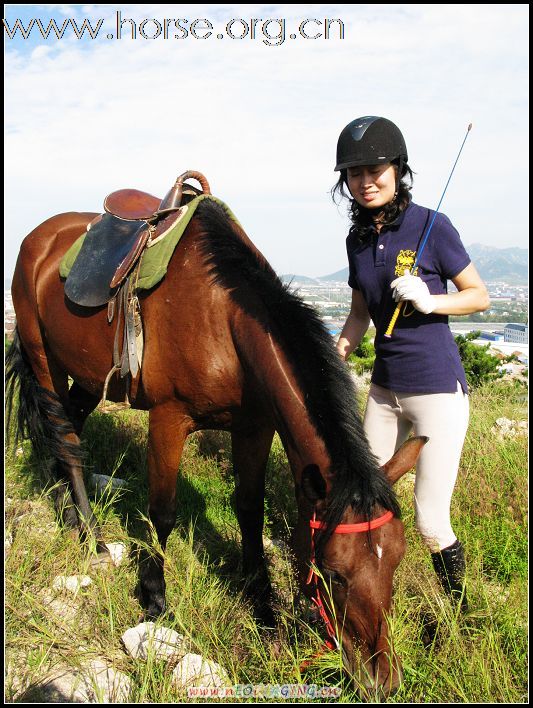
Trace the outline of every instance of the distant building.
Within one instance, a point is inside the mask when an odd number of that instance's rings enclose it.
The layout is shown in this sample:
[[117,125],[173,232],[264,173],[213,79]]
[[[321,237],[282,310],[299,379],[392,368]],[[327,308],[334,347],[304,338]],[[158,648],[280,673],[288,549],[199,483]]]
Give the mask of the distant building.
[[504,341],[504,333],[502,332],[492,332],[482,331],[479,337],[481,339],[483,339],[491,341]]
[[514,323],[510,323],[505,326],[504,331],[504,341],[507,342],[519,343],[524,344],[528,344],[528,325],[524,324]]

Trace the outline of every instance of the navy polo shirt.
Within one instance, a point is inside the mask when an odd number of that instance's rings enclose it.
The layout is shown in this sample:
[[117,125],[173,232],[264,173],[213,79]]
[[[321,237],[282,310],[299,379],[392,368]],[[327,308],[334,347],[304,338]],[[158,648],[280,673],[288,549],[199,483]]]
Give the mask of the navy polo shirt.
[[[433,211],[410,202],[393,225],[384,227],[363,245],[348,237],[349,286],[361,291],[376,329],[375,347],[376,359],[371,382],[390,390],[417,393],[435,393],[456,392],[458,380],[464,392],[467,393],[467,383],[457,346],[448,325],[448,316],[431,313],[426,315],[414,309],[410,302],[404,303],[390,339],[384,335],[397,304],[393,299],[390,283],[413,265],[417,250],[434,216]],[[427,283],[430,293],[435,295],[447,293],[447,281],[460,273],[471,261],[462,244],[458,233],[446,216],[438,213],[415,273]]]

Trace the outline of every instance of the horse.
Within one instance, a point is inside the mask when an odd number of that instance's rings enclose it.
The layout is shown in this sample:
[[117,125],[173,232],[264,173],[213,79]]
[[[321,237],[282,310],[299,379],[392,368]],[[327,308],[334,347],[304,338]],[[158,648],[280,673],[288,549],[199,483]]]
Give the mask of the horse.
[[[149,411],[148,468],[149,497],[148,516],[163,551],[177,514],[176,484],[181,454],[187,435],[204,428],[231,431],[236,513],[242,536],[243,573],[258,616],[267,624],[273,622],[272,594],[263,547],[265,470],[275,430],[280,435],[293,476],[298,518],[292,537],[296,569],[303,592],[309,597],[322,593],[321,612],[342,651],[344,668],[355,680],[386,695],[401,684],[401,666],[388,637],[387,615],[391,606],[393,575],[405,552],[404,529],[392,484],[413,466],[425,439],[410,439],[382,469],[369,449],[357,407],[353,380],[318,314],[283,283],[240,226],[217,203],[206,199],[195,212],[170,260],[165,277],[150,290],[138,293],[144,332],[144,349],[139,384],[130,404],[136,409]],[[58,269],[62,256],[97,214],[72,212],[55,215],[34,229],[22,243],[11,287],[17,322],[15,337],[6,358],[8,406],[19,389],[18,434],[47,449],[52,457],[59,490],[56,502],[64,523],[97,541],[98,558],[104,560],[107,553],[84,486],[80,437],[85,420],[98,404],[113,360],[113,332],[106,318],[106,306],[83,308],[68,301]],[[140,600],[147,618],[156,618],[166,611],[163,556],[154,549],[139,560]],[[107,399],[122,401],[124,382],[115,377],[109,383]],[[316,571],[314,583],[308,582],[311,565]]]

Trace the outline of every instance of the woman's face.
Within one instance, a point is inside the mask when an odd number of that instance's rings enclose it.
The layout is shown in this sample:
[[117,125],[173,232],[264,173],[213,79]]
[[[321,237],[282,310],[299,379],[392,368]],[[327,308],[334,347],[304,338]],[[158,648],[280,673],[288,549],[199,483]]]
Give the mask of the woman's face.
[[394,197],[396,189],[396,176],[397,168],[389,162],[388,164],[350,167],[347,168],[347,177],[348,187],[353,197],[360,206],[372,209],[382,207],[392,201]]

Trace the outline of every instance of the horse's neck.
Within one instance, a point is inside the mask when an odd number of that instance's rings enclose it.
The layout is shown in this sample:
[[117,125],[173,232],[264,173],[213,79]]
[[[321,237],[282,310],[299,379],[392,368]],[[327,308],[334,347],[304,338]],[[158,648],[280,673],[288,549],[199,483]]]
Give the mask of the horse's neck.
[[276,428],[282,440],[292,469],[297,481],[302,469],[309,464],[316,464],[324,473],[330,467],[330,460],[324,440],[320,437],[311,419],[306,403],[306,396],[297,380],[292,366],[280,345],[270,333],[266,332],[257,321],[247,315],[245,326],[241,331],[243,336],[238,338],[240,353],[246,359],[247,367],[258,384],[262,395],[263,403],[269,408]]

